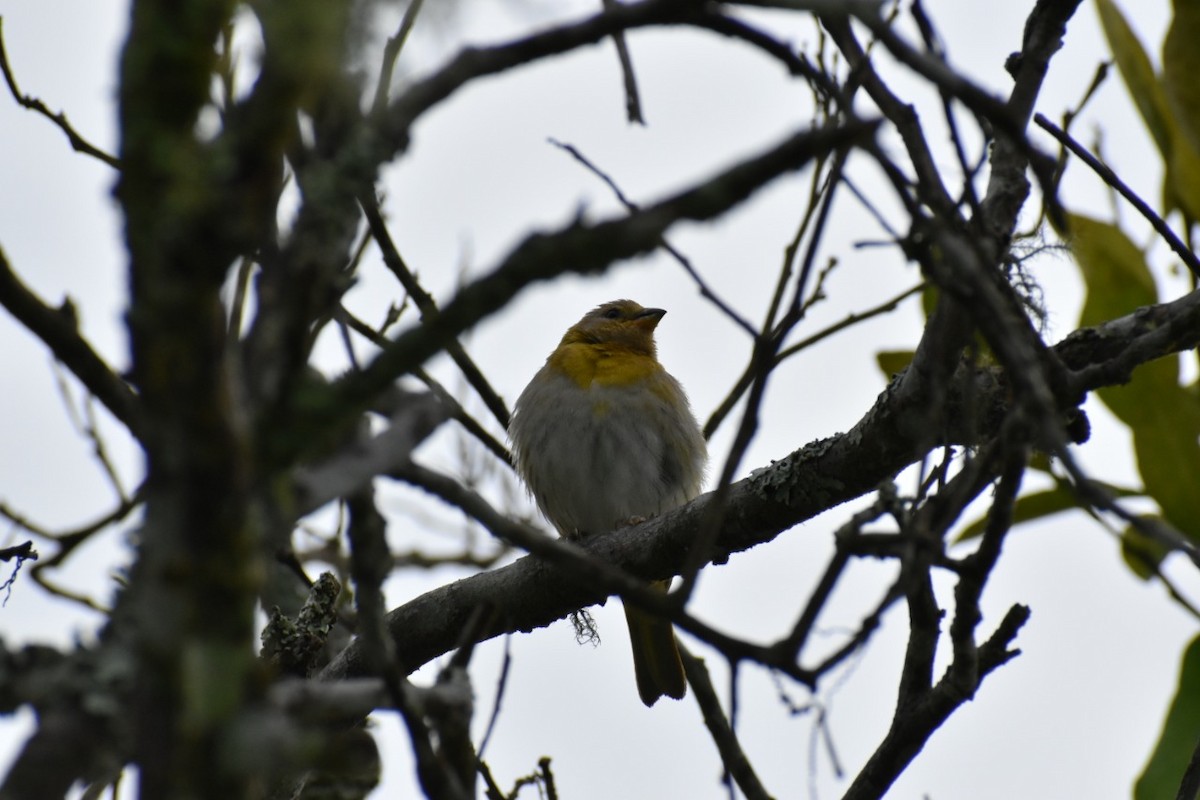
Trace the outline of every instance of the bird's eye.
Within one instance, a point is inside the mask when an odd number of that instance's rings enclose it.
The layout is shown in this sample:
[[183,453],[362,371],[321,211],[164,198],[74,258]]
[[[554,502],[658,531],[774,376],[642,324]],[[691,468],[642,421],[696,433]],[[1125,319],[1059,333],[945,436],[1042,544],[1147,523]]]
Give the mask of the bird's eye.
[[614,320],[619,318],[622,314],[618,308],[610,308],[605,311],[603,315],[605,318]]

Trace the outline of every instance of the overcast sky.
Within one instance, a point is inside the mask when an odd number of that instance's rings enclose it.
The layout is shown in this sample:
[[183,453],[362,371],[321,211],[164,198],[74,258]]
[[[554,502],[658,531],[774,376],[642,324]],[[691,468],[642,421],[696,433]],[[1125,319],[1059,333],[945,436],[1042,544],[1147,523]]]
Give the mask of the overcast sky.
[[[387,170],[383,184],[393,237],[428,289],[444,302],[459,279],[486,271],[530,230],[560,227],[581,211],[596,219],[619,211],[607,189],[546,139],[571,143],[611,174],[636,202],[658,199],[806,125],[810,91],[761,54],[709,34],[676,28],[630,35],[648,127],[625,123],[620,78],[610,43],[473,85],[421,120],[405,158]],[[1016,641],[1024,654],[988,678],[976,700],[957,712],[893,788],[895,798],[1119,797],[1126,794],[1149,753],[1175,682],[1179,655],[1196,628],[1157,585],[1140,583],[1124,568],[1113,536],[1079,513],[1016,529],[985,597],[984,636],[1015,601],[1030,605],[1034,615]],[[500,720],[486,757],[502,786],[551,755],[561,797],[723,797],[720,763],[692,699],[645,709],[637,698],[619,603],[594,610],[604,640],[600,647],[576,646],[568,623],[480,646],[473,663],[480,734],[490,711],[505,646],[514,659]],[[83,330],[112,364],[125,367],[123,251],[109,167],[71,152],[64,138],[47,120],[19,108],[4,94],[0,99],[0,245],[22,278],[50,303],[74,298]],[[659,329],[660,357],[686,388],[702,421],[721,400],[744,365],[750,343],[668,258],[655,255],[593,279],[567,278],[532,288],[474,332],[466,345],[510,405],[567,327],[596,303],[624,296],[669,310]],[[0,364],[8,378],[0,397],[0,502],[50,528],[63,529],[99,518],[115,504],[113,490],[65,410],[48,353],[0,313]],[[115,70],[128,4],[109,0],[0,0],[5,43],[21,89],[60,110],[93,142],[115,153]],[[886,385],[873,354],[915,345],[921,313],[913,303],[794,358],[773,377],[760,432],[738,475],[854,424]],[[833,531],[850,513],[842,507],[703,574],[693,612],[717,627],[767,643],[788,630],[825,563]],[[713,287],[744,315],[758,320],[809,188],[807,173],[780,180],[729,217],[712,225],[680,227],[669,236]],[[741,677],[741,739],[766,786],[778,797],[837,797],[846,785],[813,735],[814,714],[791,716],[766,672],[746,667]],[[887,729],[906,630],[899,607],[865,655],[819,693],[838,759],[853,777]],[[854,247],[887,235],[846,192],[842,194],[822,254],[840,262],[801,336],[916,284],[920,275],[893,247]],[[951,64],[998,94],[1008,91],[1003,59],[1018,46],[1029,3],[929,0],[924,5],[944,36]],[[471,2],[457,16],[423,20],[398,85],[439,65],[459,44],[501,42],[548,18],[591,14],[598,3],[529,4],[505,11],[495,2]],[[1159,173],[1149,140],[1114,72],[1075,131],[1089,144],[1099,139],[1110,162],[1144,197],[1158,198]],[[0,613],[6,645],[88,639],[100,618],[73,605],[48,599],[23,577]],[[1104,53],[1092,7],[1085,3],[1074,20],[1038,105],[1052,119],[1077,102]],[[1097,478],[1136,484],[1127,436],[1093,400],[1088,402],[1095,433],[1078,455]],[[1074,328],[1082,295],[1070,260],[1050,253],[1032,267],[1046,294],[1052,341]],[[832,642],[875,602],[890,580],[890,567],[863,563],[842,588],[822,625]],[[125,552],[118,532],[88,547],[55,578],[105,601]],[[384,499],[395,549],[455,547],[451,534],[419,532],[422,519],[457,520],[435,508],[408,514],[416,494],[390,490]],[[414,777],[394,718],[379,715],[386,766],[380,797],[413,796]],[[1072,167],[1064,198],[1070,209],[1110,217],[1110,196],[1095,179]],[[400,298],[400,289],[377,273],[354,288],[350,301],[370,320]],[[388,587],[393,606],[464,573],[444,569],[398,576]],[[106,438],[127,490],[139,478],[135,449],[101,412]],[[1135,27],[1156,54],[1170,4],[1137,4]],[[868,164],[853,164],[851,175],[900,229],[906,224]],[[448,426],[421,451],[428,464],[456,470],[458,432]],[[813,46],[817,31],[800,17],[759,17],[795,45]],[[0,720],[0,765],[11,759],[30,720]],[[931,105],[923,114],[944,165],[953,164]],[[715,473],[727,451],[733,425],[727,422],[710,443]],[[1194,597],[1200,581],[1179,563],[1167,569]],[[341,369],[340,344],[331,338],[320,350],[330,369]],[[1159,273],[1162,297],[1176,297],[1183,285],[1164,268]],[[918,92],[919,84],[892,66],[897,91]],[[799,706],[815,699],[785,681],[786,694]],[[454,370],[435,359],[433,371],[455,387]],[[728,686],[724,666],[710,657],[718,687]],[[22,532],[1,527],[0,545],[21,540]]]

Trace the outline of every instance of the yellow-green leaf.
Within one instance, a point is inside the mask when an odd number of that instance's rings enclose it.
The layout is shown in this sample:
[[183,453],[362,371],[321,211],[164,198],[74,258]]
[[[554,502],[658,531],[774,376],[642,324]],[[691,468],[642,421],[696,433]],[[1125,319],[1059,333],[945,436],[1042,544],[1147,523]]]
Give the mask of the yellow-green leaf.
[[[1024,495],[1017,499],[1013,508],[1013,525],[1044,518],[1080,507],[1076,493],[1066,483],[1060,483],[1053,488]],[[981,536],[987,526],[987,516],[971,522],[955,539],[957,543]],[[1141,492],[1126,488],[1100,483],[1112,496],[1122,498],[1141,495]]]
[[1200,731],[1200,637],[1190,643],[1184,652],[1178,685],[1158,741],[1146,767],[1134,786],[1134,800],[1170,800],[1176,797],[1180,782],[1196,744],[1197,731]]
[[[1157,415],[1132,427],[1138,466],[1146,491],[1158,504],[1168,522],[1194,541],[1200,541],[1200,493],[1197,482],[1200,475],[1200,410],[1191,395],[1177,384],[1159,389],[1148,383],[1135,391],[1146,401],[1154,404]],[[1136,372],[1129,388],[1138,386],[1142,369]]]
[[1171,152],[1170,115],[1167,98],[1144,47],[1112,0],[1096,0],[1097,11],[1107,40],[1120,73],[1133,100],[1164,158]]
[[876,357],[877,363],[884,374],[888,379],[902,371],[910,364],[914,356],[914,352],[910,350],[903,351],[883,351],[877,352]]
[[1129,526],[1121,535],[1121,556],[1133,573],[1144,580],[1148,580],[1156,574],[1159,565],[1168,553],[1167,548],[1159,542],[1146,536],[1133,526]]
[[[1200,492],[1195,484],[1200,471],[1200,407],[1194,395],[1179,384],[1179,357],[1171,355],[1140,366],[1126,385],[1102,389],[1097,394],[1109,409],[1132,430],[1138,466],[1147,494],[1155,500],[1171,525],[1200,542]],[[1141,252],[1116,226],[1077,215],[1069,215],[1065,238],[1083,273],[1087,293],[1080,324],[1088,327],[1125,314],[1137,307],[1155,302],[1157,298],[1154,282]]]
[[1200,72],[1200,3],[1192,1],[1175,2],[1173,18],[1163,44],[1163,81],[1167,103],[1185,140],[1196,150],[1200,150],[1200,81],[1196,80]]
[[[1043,518],[1079,507],[1077,500],[1072,492],[1062,487],[1033,493],[1019,497],[1013,505],[1013,523],[1015,524]],[[965,541],[982,535],[989,519],[985,516],[969,524],[956,538],[957,542]]]
[[1097,12],[1118,70],[1164,161],[1163,200],[1165,214],[1180,207],[1190,219],[1200,219],[1200,149],[1194,136],[1189,136],[1186,130],[1196,131],[1195,126],[1185,122],[1182,108],[1190,107],[1191,120],[1195,120],[1194,94],[1200,91],[1200,83],[1192,77],[1197,74],[1189,62],[1200,58],[1200,53],[1195,46],[1195,35],[1189,33],[1195,12],[1190,12],[1182,17],[1177,13],[1172,28],[1176,35],[1164,44],[1164,78],[1160,81],[1145,49],[1125,18],[1112,0],[1096,0]]
[[[1086,295],[1080,321],[1081,326],[1093,326],[1124,315],[1138,307],[1153,304],[1158,300],[1154,281],[1141,250],[1115,225],[1080,215],[1070,214],[1067,218],[1067,230],[1062,233],[1081,270],[1086,288]],[[1169,384],[1177,384],[1177,372],[1172,371],[1173,361],[1164,359],[1139,369],[1139,385],[1100,390],[1099,396],[1121,420],[1132,426],[1142,419],[1157,413],[1154,402],[1148,402],[1144,387],[1147,382],[1159,387]]]
[[1167,169],[1164,178],[1164,194],[1168,196],[1164,215],[1177,208],[1181,208],[1189,220],[1200,219],[1200,154],[1180,131],[1178,125],[1172,124],[1173,135],[1171,152],[1167,158]]
[[1154,281],[1141,250],[1115,225],[1081,215],[1067,214],[1067,230],[1061,232],[1083,274],[1087,295],[1080,322],[1084,326],[1091,326],[1125,314],[1140,306],[1152,304],[1158,300]]

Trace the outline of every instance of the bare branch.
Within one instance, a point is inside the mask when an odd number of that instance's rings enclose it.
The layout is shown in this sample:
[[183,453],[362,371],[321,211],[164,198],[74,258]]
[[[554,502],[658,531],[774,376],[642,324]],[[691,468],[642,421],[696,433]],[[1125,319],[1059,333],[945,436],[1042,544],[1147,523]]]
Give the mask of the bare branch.
[[[655,25],[697,25],[710,28],[713,16],[702,4],[682,3],[677,0],[646,0],[637,3],[615,4],[610,10],[577,23],[558,27],[509,43],[492,47],[463,49],[448,65],[411,87],[392,103],[374,138],[375,160],[380,161],[407,147],[410,129],[420,116],[475,79],[495,74],[532,61],[595,43],[620,31]],[[880,4],[875,0],[797,0],[793,5],[814,13],[838,17],[851,13],[870,14]],[[726,35],[734,35],[731,29],[719,31]]]
[[680,220],[707,220],[737,205],[774,178],[802,167],[815,156],[871,136],[874,124],[857,121],[793,135],[774,147],[680,193],[622,218],[591,224],[580,221],[555,234],[533,234],[523,241],[495,270],[465,287],[431,320],[404,333],[360,372],[351,373],[333,385],[323,403],[301,424],[327,428],[363,411],[375,395],[399,376],[414,369],[442,348],[442,344],[502,307],[526,285],[567,273],[589,274],[603,270],[616,261],[647,252],[657,247],[665,230]]
[[771,796],[762,784],[738,740],[736,733],[722,709],[708,673],[704,660],[681,647],[680,652],[688,683],[692,690],[728,775],[749,800],[768,800]]
[[[401,256],[388,231],[378,204],[374,197],[362,196],[359,200],[372,235],[380,249],[385,264],[401,284],[420,311],[423,319],[435,316],[439,313],[434,299],[419,283]],[[452,337],[445,344],[445,348],[468,382],[475,390],[501,426],[507,430],[509,422],[509,412],[505,404],[458,340]]]
[[1080,143],[1041,114],[1037,114],[1034,121],[1081,160],[1108,185],[1118,191],[1149,223],[1195,276],[1200,278],[1200,258],[1184,244],[1166,222],[1154,210],[1108,167],[1084,148]]
[[[631,574],[645,580],[662,580],[677,574],[694,542],[695,532],[709,510],[712,494],[704,494],[685,506],[640,524],[586,540],[583,553],[576,544],[528,534],[528,529],[498,514],[473,493],[448,480],[434,486],[431,475],[413,473],[409,466],[398,476],[442,494],[493,531],[536,554],[508,566],[432,591],[388,613],[388,628],[409,671],[457,645],[456,634],[479,603],[503,604],[508,614],[485,637],[543,626],[614,594],[666,617],[729,655],[757,660],[784,670],[798,681],[811,681],[817,673],[781,659],[776,651],[726,637],[626,576]],[[930,445],[927,431],[904,424],[915,412],[895,382],[850,432],[815,442],[731,485],[725,520],[708,561],[723,562],[729,555],[770,541],[794,525],[870,491],[908,465],[921,459]],[[1199,290],[1182,302],[1147,308],[1106,324],[1121,330],[1138,317],[1158,318],[1165,327],[1200,312]],[[1136,351],[1150,359],[1200,345],[1200,325],[1179,322],[1179,337],[1153,340],[1172,349],[1152,354],[1147,348]],[[326,678],[362,674],[361,652],[352,644],[327,671]],[[1058,346],[1071,351],[1070,362],[1080,365],[1112,354],[1078,347],[1076,340],[1092,338],[1085,333]],[[1003,380],[982,386],[978,401],[983,408],[1012,399]],[[973,436],[986,436],[999,430],[985,418]],[[975,380],[974,375],[965,374],[959,380]]]
[[27,541],[19,545],[11,546],[0,548],[0,561],[6,562],[15,558],[22,560],[35,560],[39,557],[37,551],[33,549],[33,541]]
[[372,115],[382,114],[387,105],[396,62],[414,26],[425,0],[410,0],[397,32],[387,40],[385,47],[372,108]]
[[[661,242],[662,248],[685,270],[695,283],[702,296],[709,300],[729,319],[753,337],[758,333],[747,320],[733,309],[712,290],[685,255],[663,238]],[[614,179],[596,165],[574,146],[551,138],[548,142],[564,151],[608,186],[618,201],[630,212],[640,211],[639,206],[628,198]]]
[[294,479],[298,516],[303,516],[333,500],[350,496],[379,475],[385,475],[410,460],[412,451],[447,418],[447,409],[431,394],[414,394],[397,389],[387,429],[365,441],[355,440],[328,459],[312,466],[297,468]]
[[18,87],[13,71],[9,62],[3,35],[3,17],[0,15],[0,67],[13,99],[21,106],[42,115],[51,121],[67,136],[72,148],[76,151],[95,158],[115,169],[121,168],[119,160],[90,143],[71,126],[64,112],[53,113],[41,100],[21,92]]
[[[626,39],[623,31],[616,31],[612,37],[618,56],[621,69],[626,100],[626,112],[628,123],[645,124],[634,70]],[[601,0],[606,13],[612,13],[617,7],[617,0]]]
[[93,349],[90,344],[79,332],[74,307],[68,299],[57,309],[48,306],[23,284],[14,272],[4,253],[0,249],[0,304],[50,349],[54,356],[76,376],[89,392],[93,395],[136,436],[140,434],[141,424],[138,398],[132,390]]

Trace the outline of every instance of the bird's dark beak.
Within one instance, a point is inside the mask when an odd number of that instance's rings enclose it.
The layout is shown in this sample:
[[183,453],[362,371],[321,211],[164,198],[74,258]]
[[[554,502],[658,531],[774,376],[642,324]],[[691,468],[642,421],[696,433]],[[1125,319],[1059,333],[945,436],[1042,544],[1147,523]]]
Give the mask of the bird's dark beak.
[[664,309],[656,308],[645,308],[636,315],[633,319],[634,325],[647,331],[653,331],[666,312]]

